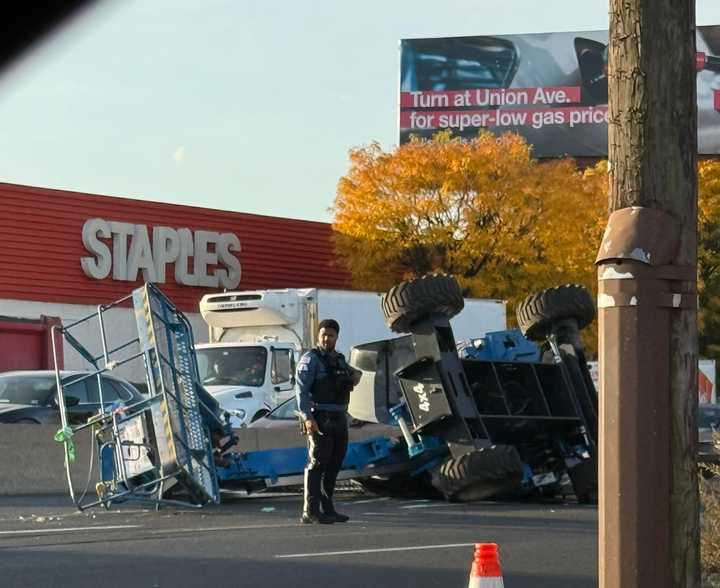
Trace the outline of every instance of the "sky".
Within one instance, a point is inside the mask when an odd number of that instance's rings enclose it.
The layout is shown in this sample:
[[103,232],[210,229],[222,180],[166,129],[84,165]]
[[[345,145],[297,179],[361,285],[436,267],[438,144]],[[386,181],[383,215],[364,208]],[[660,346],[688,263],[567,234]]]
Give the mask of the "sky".
[[[362,0],[203,0],[100,0],[0,74],[0,181],[36,186],[301,219],[330,222],[337,182],[348,170],[348,150],[377,141],[388,151],[398,144],[399,39],[406,38],[592,30],[608,28],[608,0]],[[720,1],[697,0],[697,24],[720,24]]]

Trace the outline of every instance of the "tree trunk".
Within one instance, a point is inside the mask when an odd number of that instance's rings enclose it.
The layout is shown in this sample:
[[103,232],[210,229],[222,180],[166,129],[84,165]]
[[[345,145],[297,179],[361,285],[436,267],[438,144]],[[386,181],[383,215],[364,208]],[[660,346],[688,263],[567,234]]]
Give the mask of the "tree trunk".
[[[679,246],[664,268],[654,267],[654,260],[615,263],[614,270],[625,268],[632,279],[615,281],[618,293],[635,281],[634,289],[647,294],[621,308],[614,304],[599,309],[601,374],[600,531],[600,587],[611,588],[631,586],[660,588],[666,586],[691,587],[700,586],[698,491],[696,464],[697,346],[696,279],[692,270],[697,265],[697,130],[695,52],[695,0],[610,0],[609,83],[609,114],[610,212],[634,206],[666,212],[679,238]],[[603,243],[611,248],[610,229],[617,230],[609,224]],[[602,289],[604,271],[600,264],[598,286]],[[674,302],[662,304],[666,293]],[[656,307],[643,306],[651,298]]]

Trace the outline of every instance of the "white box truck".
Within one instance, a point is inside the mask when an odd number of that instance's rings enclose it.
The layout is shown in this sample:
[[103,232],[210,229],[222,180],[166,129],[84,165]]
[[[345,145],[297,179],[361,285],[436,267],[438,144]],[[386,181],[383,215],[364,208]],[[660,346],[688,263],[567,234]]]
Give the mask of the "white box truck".
[[[266,414],[279,403],[294,395],[295,365],[301,353],[314,345],[319,320],[332,317],[341,324],[337,349],[348,357],[352,345],[390,338],[396,336],[385,325],[380,305],[380,293],[369,292],[307,288],[229,292],[205,295],[200,302],[200,312],[209,329],[209,343],[195,345],[200,374],[206,388],[232,416],[232,426],[241,427]],[[488,332],[506,329],[506,305],[504,301],[487,299],[465,299],[465,309],[451,321],[457,340],[480,337]]]

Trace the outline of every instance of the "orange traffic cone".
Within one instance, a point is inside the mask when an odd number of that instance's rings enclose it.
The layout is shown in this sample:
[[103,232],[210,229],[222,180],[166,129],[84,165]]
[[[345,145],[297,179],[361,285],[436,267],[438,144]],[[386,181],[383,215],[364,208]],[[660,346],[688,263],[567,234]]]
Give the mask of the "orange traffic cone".
[[475,551],[469,581],[468,588],[504,588],[504,586],[500,564],[497,544],[493,543],[479,543],[475,545]]

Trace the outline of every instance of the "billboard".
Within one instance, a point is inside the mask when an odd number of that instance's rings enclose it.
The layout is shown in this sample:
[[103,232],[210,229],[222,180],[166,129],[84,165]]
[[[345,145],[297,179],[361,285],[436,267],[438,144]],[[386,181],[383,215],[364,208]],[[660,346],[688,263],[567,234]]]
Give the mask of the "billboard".
[[[406,143],[412,134],[427,138],[442,129],[451,129],[456,136],[473,137],[483,128],[498,134],[507,131],[517,132],[533,145],[537,158],[565,155],[607,157],[608,90],[607,75],[607,31],[589,31],[540,34],[415,39],[401,40],[400,117],[400,143]],[[720,154],[720,56],[720,26],[697,27],[697,59],[698,147],[701,154]]]

